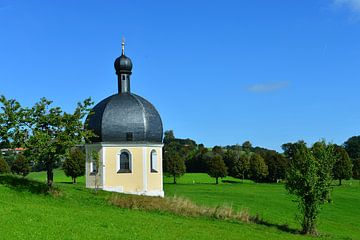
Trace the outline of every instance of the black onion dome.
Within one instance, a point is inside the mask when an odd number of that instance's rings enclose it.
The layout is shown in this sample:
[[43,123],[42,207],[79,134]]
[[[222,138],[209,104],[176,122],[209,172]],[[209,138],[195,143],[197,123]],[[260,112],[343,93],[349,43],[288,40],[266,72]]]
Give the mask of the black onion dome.
[[131,73],[132,69],[132,63],[131,59],[126,56],[123,53],[120,57],[116,58],[115,63],[114,61],[114,65],[116,72],[116,74],[123,73]]
[[153,142],[160,143],[162,142],[163,130],[162,122],[158,112],[152,104],[143,98],[135,94],[129,93],[124,93],[120,94],[115,94],[103,100],[94,107],[92,113],[88,116],[87,123],[88,121],[87,129],[93,130],[98,137],[91,140],[94,142],[126,142],[130,141],[139,142]]

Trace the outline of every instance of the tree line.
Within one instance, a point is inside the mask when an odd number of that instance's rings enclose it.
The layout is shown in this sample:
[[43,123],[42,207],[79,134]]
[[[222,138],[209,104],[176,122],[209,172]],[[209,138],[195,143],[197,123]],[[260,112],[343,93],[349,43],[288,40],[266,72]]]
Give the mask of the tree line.
[[[212,148],[207,148],[202,144],[198,144],[193,140],[175,138],[173,130],[165,131],[164,138],[164,173],[169,176],[173,177],[175,183],[177,178],[186,172],[193,173],[206,173],[215,178],[215,182],[218,183],[218,179],[229,176],[240,179],[249,179],[258,182],[265,182],[270,183],[282,181],[286,180],[286,174],[290,161],[289,155],[292,150],[293,143],[286,143],[282,145],[283,153],[260,147],[253,147],[251,142],[247,141],[242,144],[223,146],[215,146]],[[332,169],[332,178],[338,180],[340,186],[343,179],[349,179],[352,177],[356,179],[360,179],[360,136],[349,138],[342,146],[333,144],[336,160]]]

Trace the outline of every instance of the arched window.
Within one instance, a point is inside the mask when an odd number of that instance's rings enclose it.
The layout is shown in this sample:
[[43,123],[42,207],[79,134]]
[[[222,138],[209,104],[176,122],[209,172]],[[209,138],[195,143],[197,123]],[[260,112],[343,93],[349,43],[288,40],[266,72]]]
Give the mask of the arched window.
[[157,159],[157,152],[154,150],[152,150],[150,156],[150,168],[151,172],[158,172]]
[[130,152],[126,150],[122,150],[119,155],[118,164],[118,173],[130,173],[131,171],[132,164],[131,161],[131,156]]

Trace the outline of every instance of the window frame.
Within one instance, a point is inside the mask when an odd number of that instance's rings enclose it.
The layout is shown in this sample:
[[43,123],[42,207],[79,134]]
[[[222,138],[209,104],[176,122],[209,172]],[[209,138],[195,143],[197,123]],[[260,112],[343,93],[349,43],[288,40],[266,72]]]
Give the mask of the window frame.
[[[154,149],[153,148],[150,152],[150,172],[153,173],[157,173],[159,172],[158,167],[158,154],[156,150]],[[153,157],[153,153],[156,157],[154,160]]]
[[[122,149],[117,155],[117,173],[132,173],[132,155],[130,151],[126,149]],[[129,169],[121,169],[121,155],[124,153],[128,154],[129,160],[128,158],[129,162]]]

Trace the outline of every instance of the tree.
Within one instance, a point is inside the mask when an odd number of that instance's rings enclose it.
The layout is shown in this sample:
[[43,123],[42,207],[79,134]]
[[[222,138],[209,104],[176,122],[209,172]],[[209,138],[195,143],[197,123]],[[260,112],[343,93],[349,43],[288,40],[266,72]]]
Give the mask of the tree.
[[344,143],[345,150],[347,151],[347,152],[349,156],[352,160],[359,158],[360,158],[360,136],[354,136],[350,138]]
[[219,154],[217,155],[223,156],[224,154],[224,153],[223,149],[219,146],[215,146],[212,148],[212,152],[215,154]]
[[167,130],[167,132],[166,130],[164,134],[164,138],[163,140],[164,144],[168,144],[175,139],[174,133],[173,130]]
[[287,159],[282,155],[273,150],[263,149],[256,148],[255,151],[256,152],[262,156],[265,161],[265,163],[268,167],[268,174],[266,177],[265,181],[268,182],[276,182],[280,179],[285,179],[285,174],[287,166]]
[[9,149],[8,153],[14,157],[16,153],[15,152],[15,148],[19,147],[23,147],[28,135],[28,129],[26,125],[27,116],[26,113],[27,110],[21,107],[20,103],[14,99],[8,99],[2,95],[0,97],[1,110],[0,115],[0,142],[1,148],[7,148]]
[[256,154],[252,154],[250,160],[250,166],[249,171],[250,175],[250,179],[255,180],[253,181],[259,182],[264,180],[268,174],[268,168],[264,160],[260,155],[255,153]]
[[11,172],[15,173],[24,177],[29,174],[30,170],[29,162],[23,154],[17,154],[17,155],[14,161],[11,166]]
[[222,178],[227,176],[227,168],[225,164],[221,155],[216,154],[214,157],[209,159],[207,163],[208,165],[208,175],[216,179],[216,184],[218,184],[218,178]]
[[299,207],[303,216],[302,221],[302,225],[303,233],[308,234],[317,234],[316,227],[316,222],[321,204],[324,204],[329,198],[330,190],[330,186],[332,178],[332,169],[335,161],[334,148],[332,145],[327,145],[324,141],[315,143],[311,149],[307,148],[306,143],[302,141],[296,143],[283,145],[285,153],[289,160],[289,166],[287,169],[286,175],[287,181],[285,185],[286,189],[292,194],[296,195],[299,200]]
[[86,141],[95,135],[93,132],[84,128],[82,120],[89,112],[92,104],[91,100],[87,99],[77,105],[76,109],[72,114],[64,112],[58,107],[51,107],[52,102],[44,98],[42,98],[30,111],[30,120],[31,135],[26,145],[28,155],[35,161],[39,161],[43,162],[46,168],[48,186],[51,187],[53,182],[53,170],[56,163],[65,156],[67,150],[82,142]]
[[73,183],[76,183],[76,178],[85,174],[85,163],[86,159],[85,154],[80,148],[74,148],[69,151],[69,152],[63,164],[63,168],[65,175],[72,178]]
[[207,167],[205,159],[204,161],[204,156],[208,151],[208,149],[204,147],[204,145],[203,144],[199,144],[197,147],[196,152],[188,159],[185,162],[187,172],[200,173],[202,172],[205,173],[207,172]]
[[360,158],[356,159],[353,162],[353,178],[356,179],[360,179]]
[[234,149],[229,149],[225,154],[224,161],[226,165],[228,168],[229,175],[236,178],[242,178],[243,180],[248,177],[249,173],[250,165],[250,161],[251,153],[248,153],[240,150],[240,148],[232,148]]
[[184,174],[186,170],[184,159],[182,158],[180,154],[173,149],[170,148],[165,151],[164,152],[164,171],[166,176],[173,177],[173,183],[176,184],[176,179]]
[[0,154],[0,174],[7,173],[11,172],[10,171],[10,168],[8,164],[3,157],[1,153]]
[[249,141],[245,141],[242,145],[242,150],[246,152],[251,152],[253,148],[251,142]]
[[342,179],[346,179],[347,180],[351,178],[352,174],[352,163],[350,159],[348,154],[345,149],[339,146],[335,146],[336,161],[334,165],[333,172],[334,179],[340,180],[339,181],[339,185],[343,184],[342,183]]

